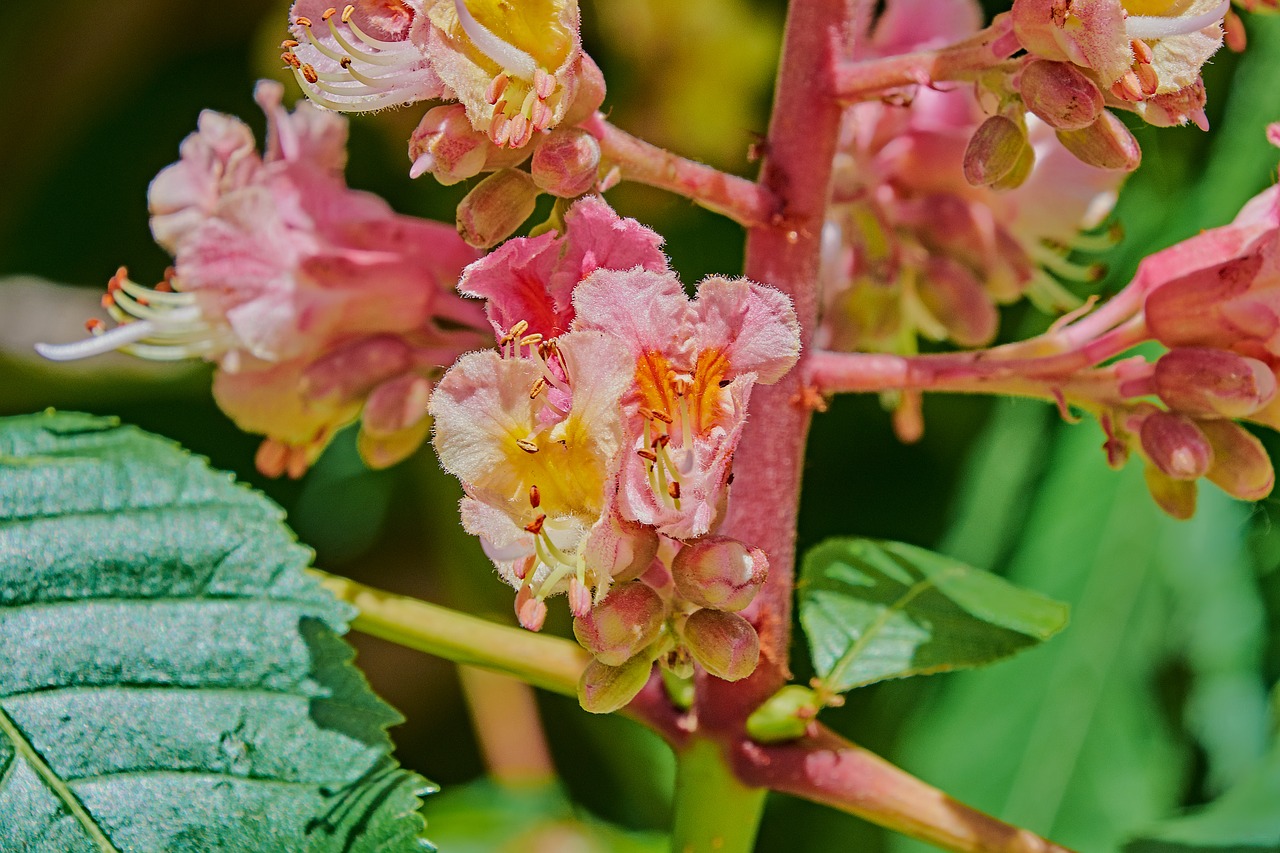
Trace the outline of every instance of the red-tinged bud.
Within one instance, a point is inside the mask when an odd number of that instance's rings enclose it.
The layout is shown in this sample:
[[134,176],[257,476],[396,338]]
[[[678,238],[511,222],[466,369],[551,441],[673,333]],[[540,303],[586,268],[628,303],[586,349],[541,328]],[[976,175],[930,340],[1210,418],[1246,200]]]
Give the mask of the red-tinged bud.
[[1104,110],[1095,122],[1078,130],[1057,130],[1057,138],[1067,150],[1083,163],[1103,169],[1126,171],[1134,171],[1141,163],[1141,150],[1137,141],[1121,121],[1108,111]]
[[947,336],[962,347],[980,347],[992,342],[998,330],[999,315],[990,295],[968,267],[945,256],[929,255],[923,274],[917,283],[917,293],[926,310],[945,328]]
[[1022,72],[1019,83],[1020,92],[1026,108],[1056,130],[1079,130],[1092,124],[1099,118],[1104,106],[1104,98],[1096,84],[1071,63],[1037,60],[1028,64]]
[[731,611],[741,610],[751,602],[767,577],[768,559],[761,549],[749,548],[737,540],[718,536],[709,536],[686,545],[676,554],[671,567],[676,590],[685,600],[698,606]]
[[1024,130],[1007,116],[990,116],[978,128],[970,139],[963,160],[964,175],[969,183],[975,186],[991,186],[1015,172],[1024,156],[1030,149]]
[[710,674],[727,681],[739,681],[754,672],[759,660],[759,638],[754,626],[738,614],[711,609],[701,609],[690,615],[683,626],[682,633],[686,646],[699,664]]
[[534,182],[544,191],[563,198],[574,198],[592,189],[597,181],[601,158],[600,144],[593,135],[577,128],[552,131],[538,146],[531,161],[531,172]]
[[652,667],[652,660],[642,652],[619,666],[608,666],[596,660],[589,663],[579,681],[578,694],[581,707],[588,712],[601,714],[613,712],[627,705],[643,688],[649,679]]
[[467,243],[478,248],[490,248],[510,236],[533,213],[539,191],[529,174],[515,169],[503,169],[485,178],[464,197],[457,208],[457,225],[459,233]]
[[361,430],[358,439],[358,449],[363,460],[372,468],[379,469],[389,467],[408,457],[426,440],[431,424],[426,412],[432,384],[420,375],[406,374],[379,385],[368,397],[362,415]]
[[430,172],[442,185],[451,185],[484,172],[517,165],[528,156],[528,151],[501,148],[493,144],[486,134],[474,129],[462,104],[456,103],[433,108],[428,111],[410,136],[408,151],[411,162],[410,177],[415,178]]
[[660,634],[666,615],[666,607],[657,593],[640,581],[632,581],[613,588],[602,602],[574,620],[573,630],[578,642],[603,664],[618,667],[656,639]]
[[1280,319],[1273,308],[1248,298],[1249,291],[1257,278],[1263,262],[1261,253],[1254,253],[1165,282],[1151,292],[1143,306],[1148,327],[1154,337],[1170,348],[1189,346],[1231,347],[1243,338],[1266,339],[1280,329]]
[[1194,515],[1196,508],[1198,486],[1195,480],[1180,480],[1169,477],[1159,470],[1155,465],[1148,463],[1144,469],[1145,480],[1152,498],[1165,513],[1178,520],[1188,520]]
[[586,565],[599,576],[604,574],[616,581],[626,581],[635,579],[648,570],[658,552],[659,538],[653,528],[625,520],[613,513],[609,513],[593,527],[585,545],[583,553]]
[[1234,497],[1244,500],[1259,500],[1270,494],[1275,480],[1272,464],[1261,442],[1245,428],[1231,421],[1201,421],[1200,426],[1214,450],[1214,462],[1205,477]]
[[1143,452],[1160,471],[1170,478],[1181,480],[1194,480],[1206,474],[1214,462],[1214,454],[1208,440],[1197,424],[1189,418],[1169,412],[1157,411],[1143,419],[1140,429],[1140,437]]
[[1156,392],[1170,408],[1181,413],[1198,417],[1235,419],[1250,415],[1266,406],[1276,395],[1276,380],[1274,372],[1263,362],[1220,349],[1193,347],[1172,349],[1156,362],[1153,377]]

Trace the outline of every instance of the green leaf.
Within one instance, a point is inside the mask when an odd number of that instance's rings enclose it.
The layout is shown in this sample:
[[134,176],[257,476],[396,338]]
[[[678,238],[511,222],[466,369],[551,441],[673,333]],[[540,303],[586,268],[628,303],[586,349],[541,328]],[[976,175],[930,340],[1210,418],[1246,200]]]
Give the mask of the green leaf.
[[[1094,424],[1059,427],[1044,482],[1033,490],[1011,484],[1032,508],[1007,570],[1011,580],[1043,590],[1072,606],[1072,628],[1061,637],[1001,667],[961,674],[941,684],[935,702],[914,710],[893,759],[967,803],[1080,851],[1114,851],[1137,830],[1173,812],[1187,788],[1193,753],[1168,708],[1172,674],[1190,671],[1189,708],[1180,712],[1188,725],[1231,704],[1233,716],[1215,722],[1216,741],[1203,740],[1211,765],[1227,773],[1256,742],[1264,711],[1258,645],[1261,622],[1255,582],[1242,548],[1249,508],[1205,486],[1195,520],[1180,523],[1163,515],[1149,500],[1139,464],[1118,472],[1109,469],[1099,449],[1100,433]],[[933,847],[896,837],[889,848],[896,853],[923,853]],[[966,502],[976,514],[1002,498],[984,495]]]
[[394,763],[385,730],[399,715],[370,692],[341,635],[351,614],[304,572],[311,553],[295,542],[278,507],[170,443],[110,420],[82,415],[49,413],[0,421],[0,849],[30,851],[411,851],[424,849],[418,797],[430,784]]
[[1198,812],[1171,820],[1125,848],[1126,853],[1280,853],[1280,748],[1276,748],[1263,763],[1241,779],[1239,783],[1216,801]]
[[817,546],[805,556],[799,588],[800,616],[808,640],[815,669],[830,690],[843,691],[882,680],[977,666],[1006,657],[1049,638],[1067,623],[1067,607],[1035,593],[1017,588],[995,576],[946,557],[906,544],[860,539],[832,539]]
[[502,785],[486,779],[463,786],[451,788],[432,803],[432,835],[442,849],[451,853],[524,853],[535,850],[557,851],[570,850],[576,853],[666,853],[669,845],[667,837],[660,834],[625,831],[576,811],[558,783],[532,783],[526,786]]

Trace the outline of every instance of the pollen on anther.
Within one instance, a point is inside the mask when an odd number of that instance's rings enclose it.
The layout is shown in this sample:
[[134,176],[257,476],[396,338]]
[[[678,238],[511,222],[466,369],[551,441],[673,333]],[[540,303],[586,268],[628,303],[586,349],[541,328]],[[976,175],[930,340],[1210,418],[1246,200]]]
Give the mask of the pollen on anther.
[[636,451],[637,455],[645,459],[650,462],[657,462],[657,454],[651,451],[642,449]]
[[541,514],[531,523],[525,526],[525,530],[535,535],[541,534],[546,518],[546,514]]
[[351,57],[347,56],[343,56],[339,61],[339,65],[344,69],[348,69],[352,65],[353,61]]
[[679,481],[673,481],[668,484],[668,493],[670,497],[676,500],[679,500],[681,496],[680,489],[680,485]]
[[531,485],[529,491],[529,501],[532,508],[538,508],[540,504],[540,491],[536,485]]
[[110,308],[115,304],[115,300],[111,293],[102,295],[101,304],[103,308]]
[[348,4],[344,8],[341,18],[343,23],[350,23],[351,18],[354,13],[355,9],[354,5]]
[[303,76],[306,81],[311,84],[316,84],[319,79],[318,75],[314,68],[309,64],[303,64],[300,69]]
[[297,55],[291,52],[287,52],[281,55],[281,60],[291,67],[301,70],[302,64]]
[[295,19],[295,23],[299,26],[310,28],[312,25],[312,21],[306,17],[300,16]]
[[329,7],[322,13],[321,18],[322,20],[327,22],[330,18],[337,14],[337,10],[333,7]]
[[537,453],[539,449],[535,443],[526,439],[517,439],[516,442],[517,446],[524,451],[528,453]]
[[290,51],[299,46],[299,42],[292,39],[287,39],[282,42],[280,46],[282,50]]
[[669,425],[673,424],[674,418],[669,414],[661,410],[650,410],[650,416],[654,419]]
[[529,399],[534,399],[542,393],[542,391],[550,384],[544,377],[540,377],[533,385],[529,393]]
[[101,319],[95,318],[89,318],[84,322],[84,327],[88,332],[96,334],[104,328],[105,324]]

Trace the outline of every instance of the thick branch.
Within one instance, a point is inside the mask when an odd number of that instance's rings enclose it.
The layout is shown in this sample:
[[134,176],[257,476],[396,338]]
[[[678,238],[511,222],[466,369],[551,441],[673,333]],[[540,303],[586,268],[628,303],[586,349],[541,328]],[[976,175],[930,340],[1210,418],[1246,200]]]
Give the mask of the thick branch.
[[1068,849],[1040,837],[1029,831],[1011,826],[959,802],[868,751],[823,728],[817,736],[786,744],[768,746],[742,741],[733,756],[738,775],[745,783],[760,785],[848,812],[877,824],[958,853],[1071,853]]
[[777,199],[765,188],[751,181],[679,156],[631,135],[611,124],[599,113],[583,126],[599,139],[603,159],[619,167],[623,179],[661,188],[686,197],[706,208],[729,217],[745,227],[751,227],[769,222],[778,210]]

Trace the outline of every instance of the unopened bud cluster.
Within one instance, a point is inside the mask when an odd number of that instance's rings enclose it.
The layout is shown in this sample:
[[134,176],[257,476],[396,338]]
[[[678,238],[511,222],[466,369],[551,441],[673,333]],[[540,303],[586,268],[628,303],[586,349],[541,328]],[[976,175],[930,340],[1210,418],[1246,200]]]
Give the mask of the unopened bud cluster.
[[709,536],[683,545],[669,558],[673,543],[664,546],[639,578],[615,585],[601,601],[575,617],[573,634],[595,659],[583,674],[579,687],[580,700],[585,709],[603,714],[626,705],[647,682],[655,661],[679,680],[691,677],[695,662],[711,675],[731,682],[752,674],[759,658],[759,638],[753,625],[736,612],[748,606],[766,579],[768,562],[764,553],[729,537]]

